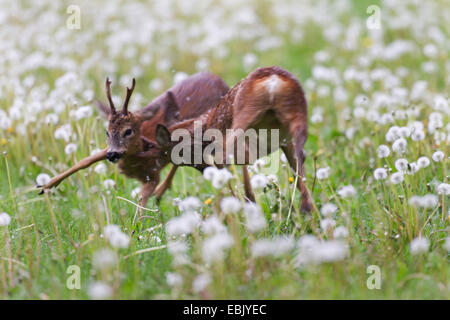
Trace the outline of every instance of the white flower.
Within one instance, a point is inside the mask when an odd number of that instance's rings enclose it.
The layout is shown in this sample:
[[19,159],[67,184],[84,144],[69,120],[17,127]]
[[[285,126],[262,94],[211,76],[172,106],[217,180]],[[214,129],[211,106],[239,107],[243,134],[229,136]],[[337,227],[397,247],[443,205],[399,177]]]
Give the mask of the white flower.
[[442,195],[450,195],[450,184],[444,183],[442,183],[438,185],[436,189],[437,193],[437,194]]
[[112,288],[107,284],[103,282],[97,281],[98,282],[94,282],[89,285],[88,293],[91,298],[91,299],[98,300],[102,300],[110,298],[112,296],[113,292]]
[[425,168],[429,166],[430,162],[429,158],[424,156],[420,157],[417,161],[418,166],[421,168]]
[[398,138],[400,139],[395,140],[392,146],[393,151],[397,153],[404,153],[406,150],[407,145],[407,141],[403,138]]
[[315,248],[316,252],[314,252],[314,260],[318,262],[332,262],[339,261],[345,259],[348,255],[348,248],[345,243],[338,240],[332,240],[330,241],[325,241],[321,243]]
[[268,183],[268,181],[267,177],[263,174],[255,174],[251,179],[251,184],[252,188],[257,189],[261,189],[265,187]]
[[414,141],[420,141],[424,139],[425,139],[425,135],[424,131],[420,129],[421,130],[415,130],[411,135],[411,139]]
[[225,250],[229,248],[233,245],[233,238],[227,233],[220,233],[215,235],[204,240],[202,247],[202,254],[203,260],[207,263],[219,262],[222,261],[225,255]]
[[121,231],[118,225],[106,225],[104,229],[104,235],[106,239],[110,244],[112,246],[116,248],[126,248],[129,246],[130,240],[129,236]]
[[220,203],[220,207],[223,213],[228,214],[234,213],[238,212],[241,208],[241,203],[237,198],[233,197],[226,197],[222,199]]
[[197,293],[202,291],[206,289],[207,287],[211,282],[211,278],[209,274],[206,273],[198,275],[193,281],[192,284],[193,291]]
[[192,233],[201,223],[201,217],[197,212],[189,211],[182,214],[181,216],[170,219],[166,225],[166,233],[170,236],[175,236]]
[[231,173],[225,168],[221,169],[218,169],[214,175],[212,180],[212,184],[214,188],[219,189],[221,188],[233,177]]
[[244,212],[246,217],[246,221],[247,229],[251,232],[257,232],[263,230],[267,225],[267,224],[266,220],[260,208],[257,204],[249,202],[251,203],[245,203],[244,206]]
[[384,158],[389,156],[390,154],[390,150],[388,146],[384,145],[380,145],[377,149],[377,153],[379,158]]
[[183,283],[183,279],[181,275],[177,273],[169,272],[167,273],[166,274],[166,278],[167,284],[171,287],[181,287]]
[[131,192],[131,197],[134,198],[138,198],[141,192],[141,187],[138,187],[134,188]]
[[67,125],[64,125],[55,130],[54,135],[56,140],[57,139],[62,139],[68,142],[72,134],[72,129],[70,124],[65,124]]
[[101,164],[96,165],[94,169],[94,171],[98,174],[105,174],[107,171],[107,166],[103,163],[99,163]]
[[443,152],[441,151],[436,151],[432,156],[432,160],[435,162],[441,162],[444,158],[445,156]]
[[201,228],[204,233],[208,235],[211,235],[219,233],[223,233],[227,231],[226,227],[224,226],[217,216],[213,215],[201,223]]
[[108,189],[114,188],[115,186],[115,181],[111,179],[106,179],[103,183],[105,188]]
[[95,252],[93,256],[93,260],[92,263],[94,267],[95,268],[100,270],[109,269],[113,268],[117,263],[118,259],[117,254],[113,251],[107,248],[103,248]]
[[43,186],[50,182],[51,178],[48,174],[42,173],[36,177],[36,181],[37,185],[42,186]]
[[325,167],[323,168],[319,168],[316,173],[317,179],[322,180],[329,178],[330,170],[330,168],[329,167]]
[[412,255],[416,255],[421,254],[428,251],[429,250],[429,246],[430,244],[428,239],[424,238],[419,236],[411,241],[410,246],[411,253]]
[[349,186],[344,186],[342,187],[337,191],[339,195],[340,196],[344,198],[350,198],[355,196],[356,194],[356,189],[351,185],[347,185]]
[[321,229],[325,231],[329,229],[331,229],[335,226],[336,222],[331,218],[327,218],[320,221],[320,225]]
[[274,174],[271,174],[267,175],[267,178],[270,183],[277,183],[278,181],[278,176]]
[[[321,242],[312,236],[308,235],[301,238],[298,245],[299,251],[297,255],[294,259],[295,267],[301,267],[310,264],[317,264],[325,262],[332,262],[339,261],[345,259],[348,255],[348,246],[341,240],[337,240],[325,241]],[[344,233],[341,229],[337,232]]]
[[216,174],[218,170],[216,167],[208,167],[204,169],[203,174],[204,178],[207,180],[211,181],[214,177]]
[[339,226],[334,230],[333,234],[334,238],[339,239],[343,239],[347,238],[349,233],[348,232],[347,228],[343,226]]
[[75,120],[79,120],[84,118],[88,118],[92,116],[93,112],[92,108],[89,106],[80,106],[75,112]]
[[69,143],[71,144],[67,144],[65,148],[65,153],[69,155],[73,153],[77,150],[77,145],[73,143]]
[[393,173],[390,178],[391,183],[395,184],[399,184],[399,183],[403,182],[404,178],[404,176],[402,172],[395,172],[397,173]]
[[332,203],[327,203],[323,205],[321,209],[321,214],[326,217],[328,217],[337,212],[337,208],[338,209],[336,205]]
[[401,172],[405,173],[408,169],[408,161],[405,159],[402,158],[395,161],[395,168],[400,172]]
[[252,243],[251,250],[253,257],[257,257],[272,256],[277,257],[283,255],[287,253],[293,249],[295,244],[293,239],[289,237],[280,236],[272,239],[259,239]]
[[10,224],[11,219],[9,215],[7,213],[3,212],[4,213],[0,213],[0,226],[6,226]]
[[194,197],[190,196],[181,201],[178,205],[180,211],[185,212],[194,212],[201,207],[201,201],[196,197]]
[[172,264],[175,266],[180,266],[185,265],[189,263],[189,257],[187,254],[188,246],[186,242],[181,240],[178,240],[174,241],[169,241],[167,247],[169,252],[172,256],[173,257]]
[[388,174],[386,169],[384,168],[378,168],[374,170],[374,178],[377,180],[383,180],[387,178]]

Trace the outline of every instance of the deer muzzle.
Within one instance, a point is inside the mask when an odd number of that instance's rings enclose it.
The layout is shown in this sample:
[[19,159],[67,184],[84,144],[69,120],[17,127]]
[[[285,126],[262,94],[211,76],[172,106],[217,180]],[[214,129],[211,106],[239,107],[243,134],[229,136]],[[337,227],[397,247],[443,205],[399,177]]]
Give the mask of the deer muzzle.
[[115,163],[119,161],[120,159],[124,154],[124,152],[110,151],[109,150],[106,154],[106,159],[111,162]]

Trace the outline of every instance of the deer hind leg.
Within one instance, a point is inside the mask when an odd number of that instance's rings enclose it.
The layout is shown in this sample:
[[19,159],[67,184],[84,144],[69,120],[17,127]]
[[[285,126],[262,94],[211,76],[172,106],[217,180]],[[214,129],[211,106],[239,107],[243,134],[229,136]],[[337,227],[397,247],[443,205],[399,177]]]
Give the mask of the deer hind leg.
[[304,171],[304,165],[305,157],[303,151],[303,147],[304,141],[302,142],[301,140],[296,142],[295,146],[293,142],[291,142],[286,146],[282,146],[282,149],[285,154],[288,161],[290,165],[294,172],[298,172],[297,187],[301,193],[302,197],[301,204],[301,212],[310,212],[311,208],[311,200],[309,192],[303,180],[305,176]]
[[159,185],[157,187],[155,191],[153,191],[157,201],[158,203],[161,199],[166,190],[171,186],[174,176],[178,167],[174,165],[173,165],[170,170],[163,182]]
[[255,202],[255,197],[251,186],[249,173],[248,172],[247,166],[243,165],[242,168],[244,184],[244,188],[245,192],[246,200],[250,202]]

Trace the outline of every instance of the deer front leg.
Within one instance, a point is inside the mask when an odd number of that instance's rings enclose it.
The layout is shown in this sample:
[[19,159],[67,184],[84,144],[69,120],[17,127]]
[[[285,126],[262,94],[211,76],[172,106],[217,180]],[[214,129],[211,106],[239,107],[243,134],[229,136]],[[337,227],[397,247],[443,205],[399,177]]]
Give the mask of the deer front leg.
[[[157,184],[157,182],[153,181],[149,181],[144,183],[143,182],[141,193],[141,198],[139,203],[141,207],[145,207],[147,203],[149,198],[153,193]],[[140,210],[141,215],[142,215],[142,211]]]
[[155,197],[156,195],[156,200],[159,202],[161,198],[167,189],[170,187],[177,169],[177,166],[173,165],[170,170],[163,182],[158,186],[157,187],[154,193]]
[[72,167],[66,171],[52,178],[46,185],[37,187],[42,189],[41,190],[40,194],[44,193],[44,191],[55,187],[65,179],[76,172],[80,170],[89,167],[94,163],[106,159],[106,155],[107,149],[105,149],[97,153],[82,160]]

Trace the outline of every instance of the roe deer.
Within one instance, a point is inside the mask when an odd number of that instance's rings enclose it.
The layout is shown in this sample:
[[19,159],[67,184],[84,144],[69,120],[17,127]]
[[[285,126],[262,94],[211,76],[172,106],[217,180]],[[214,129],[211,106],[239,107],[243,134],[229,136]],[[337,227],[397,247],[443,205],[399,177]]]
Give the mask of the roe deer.
[[215,105],[229,89],[226,83],[219,77],[210,73],[202,72],[189,77],[170,89],[170,98],[168,98],[167,91],[156,98],[144,108],[134,112],[128,112],[128,103],[134,88],[135,79],[131,88],[127,88],[127,93],[122,110],[117,111],[113,103],[110,90],[110,80],[106,80],[106,91],[110,108],[99,102],[99,108],[108,115],[109,124],[107,131],[108,147],[100,152],[84,159],[65,172],[51,179],[49,183],[41,187],[42,191],[55,187],[63,180],[77,171],[87,167],[98,161],[106,159],[112,162],[118,162],[118,167],[126,176],[138,179],[143,183],[142,187],[140,205],[144,207],[149,197],[154,193],[158,201],[168,187],[169,188],[177,167],[173,166],[162,184],[156,188],[160,177],[160,172],[169,162],[162,158],[145,158],[140,155],[155,143],[155,129],[157,124],[162,123],[170,125],[178,121],[196,117]]
[[[168,161],[172,161],[172,151],[179,142],[171,140],[171,133],[178,129],[186,129],[192,136],[195,124],[200,122],[203,132],[208,129],[217,129],[224,137],[227,130],[243,132],[248,129],[279,129],[279,139],[284,142],[280,144],[292,169],[300,175],[297,181],[297,187],[302,194],[301,210],[309,212],[311,208],[311,198],[304,181],[304,165],[305,157],[303,148],[307,138],[307,102],[300,84],[292,74],[279,67],[258,68],[242,80],[223,97],[215,107],[196,118],[176,123],[168,128],[160,123],[156,130],[156,140],[159,146],[151,146],[144,156],[150,157],[164,158]],[[233,146],[239,135],[226,136],[225,144],[218,149],[223,151],[221,158],[228,160],[228,156],[232,156],[236,159],[237,155]],[[201,170],[208,166],[203,157],[200,165],[180,164],[194,166]],[[245,162],[240,164],[248,163],[248,148],[245,148]],[[168,91],[168,98],[174,100],[173,95]],[[206,145],[202,142],[202,153]],[[248,187],[244,178],[244,187]],[[244,177],[248,173],[244,170]]]

